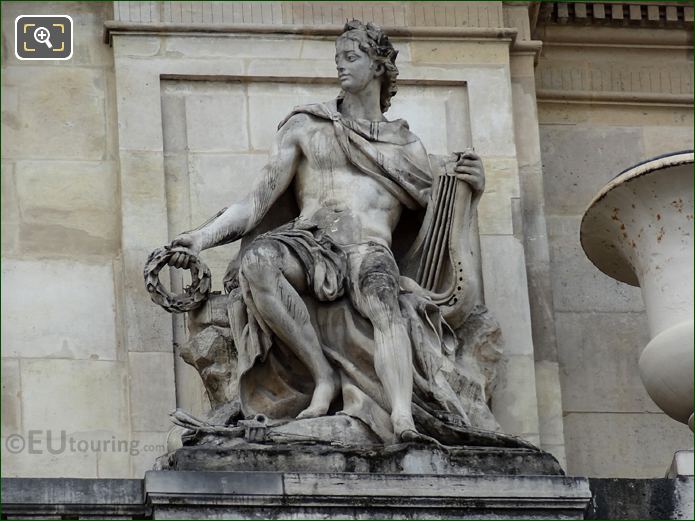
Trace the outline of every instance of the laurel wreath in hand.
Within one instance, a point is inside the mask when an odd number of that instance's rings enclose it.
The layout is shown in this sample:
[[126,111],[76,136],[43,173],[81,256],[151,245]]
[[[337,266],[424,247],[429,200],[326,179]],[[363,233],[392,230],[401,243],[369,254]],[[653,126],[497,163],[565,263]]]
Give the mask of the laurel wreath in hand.
[[144,271],[144,279],[146,288],[150,295],[152,301],[171,313],[182,313],[193,310],[201,306],[208,297],[211,287],[211,274],[209,268],[199,259],[192,255],[188,268],[191,273],[191,285],[184,287],[184,294],[172,294],[162,285],[159,279],[159,273],[163,267],[167,265],[172,256],[176,253],[184,252],[190,255],[187,250],[180,248],[165,246],[155,250],[149,256]]

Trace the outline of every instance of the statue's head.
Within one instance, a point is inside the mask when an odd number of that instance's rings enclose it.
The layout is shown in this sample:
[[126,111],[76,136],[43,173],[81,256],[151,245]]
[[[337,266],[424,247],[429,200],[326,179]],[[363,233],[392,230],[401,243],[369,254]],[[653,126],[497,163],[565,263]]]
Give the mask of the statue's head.
[[339,78],[343,92],[348,92],[361,90],[370,81],[376,78],[381,83],[380,96],[381,112],[386,112],[390,106],[390,101],[397,91],[396,79],[398,74],[398,69],[395,64],[397,52],[382,29],[370,23],[364,24],[356,19],[345,24],[343,32],[336,41],[336,61],[338,68]]

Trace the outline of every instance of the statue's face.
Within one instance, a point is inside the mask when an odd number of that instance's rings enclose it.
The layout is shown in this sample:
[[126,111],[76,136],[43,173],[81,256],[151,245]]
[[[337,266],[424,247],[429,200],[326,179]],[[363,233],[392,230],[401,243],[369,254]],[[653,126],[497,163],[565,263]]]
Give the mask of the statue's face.
[[335,58],[339,81],[342,89],[347,92],[354,93],[360,92],[372,81],[378,81],[378,67],[368,54],[359,48],[359,43],[353,39],[342,37],[336,41],[336,51]]

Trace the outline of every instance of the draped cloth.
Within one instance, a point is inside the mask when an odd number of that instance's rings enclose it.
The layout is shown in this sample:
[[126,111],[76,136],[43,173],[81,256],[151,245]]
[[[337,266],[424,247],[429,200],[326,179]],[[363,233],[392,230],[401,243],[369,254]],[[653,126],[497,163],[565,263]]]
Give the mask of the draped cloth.
[[279,129],[295,114],[308,114],[331,122],[338,142],[347,159],[361,172],[375,179],[409,209],[414,209],[427,206],[432,186],[432,176],[427,154],[419,139],[409,129],[408,123],[401,119],[393,121],[371,121],[359,119],[346,119],[337,111],[337,99],[327,103],[314,104],[297,107],[279,124]]
[[[341,391],[330,412],[340,411],[362,421],[385,443],[396,442],[392,428],[388,400],[374,368],[375,345],[371,323],[356,311],[349,298],[350,276],[349,256],[345,246],[335,243],[317,224],[305,219],[295,220],[259,236],[252,242],[277,241],[285,245],[303,264],[310,295],[303,296],[327,359],[339,374]],[[413,414],[418,430],[447,444],[464,444],[474,442],[480,429],[497,430],[498,426],[485,402],[482,383],[454,361],[457,341],[454,333],[442,318],[439,308],[420,292],[402,290],[399,296],[400,311],[407,323],[412,353],[414,379]],[[228,312],[232,334],[238,354],[239,394],[243,413],[247,416],[262,413],[273,419],[293,418],[310,404],[314,383],[308,369],[274,333],[256,310],[248,283],[242,272],[238,272],[238,285],[229,295]],[[296,107],[280,126],[295,114],[305,113],[325,121],[332,126],[343,153],[359,171],[377,180],[407,207],[413,209],[428,205],[432,185],[432,176],[427,155],[421,143],[409,130],[406,121],[380,122],[344,119],[333,102]]]

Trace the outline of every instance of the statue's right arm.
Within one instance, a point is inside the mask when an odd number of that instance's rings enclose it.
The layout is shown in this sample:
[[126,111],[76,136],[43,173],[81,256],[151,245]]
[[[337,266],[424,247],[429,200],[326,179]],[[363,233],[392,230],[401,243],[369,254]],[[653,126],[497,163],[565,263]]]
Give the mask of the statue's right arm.
[[[234,203],[204,224],[196,229],[181,234],[172,241],[171,246],[184,248],[189,253],[197,256],[201,250],[232,242],[241,238],[259,223],[276,200],[289,186],[294,177],[302,153],[299,138],[302,128],[307,123],[308,115],[298,114],[289,119],[281,128],[276,135],[268,162],[249,193],[243,200]],[[170,266],[185,268],[189,265],[190,258],[186,253],[173,255],[169,262]]]

